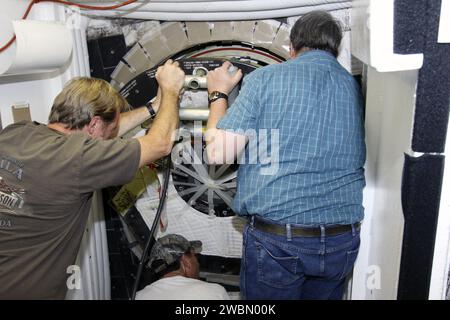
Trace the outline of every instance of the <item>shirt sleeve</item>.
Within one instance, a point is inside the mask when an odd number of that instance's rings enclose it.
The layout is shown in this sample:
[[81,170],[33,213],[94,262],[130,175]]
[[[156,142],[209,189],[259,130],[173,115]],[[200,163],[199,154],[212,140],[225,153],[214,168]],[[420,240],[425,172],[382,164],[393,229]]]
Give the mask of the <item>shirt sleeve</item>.
[[140,145],[137,139],[123,139],[117,138],[112,140],[90,139],[85,141],[81,155],[80,176],[79,180],[81,193],[85,193],[111,186],[116,186],[125,184],[132,180],[139,166],[140,154]]
[[224,117],[217,123],[217,128],[229,131],[244,131],[251,129],[256,129],[257,125],[257,115],[259,114],[260,104],[259,100],[261,87],[259,74],[257,70],[248,75],[244,78],[243,85],[239,94],[235,101],[228,109]]

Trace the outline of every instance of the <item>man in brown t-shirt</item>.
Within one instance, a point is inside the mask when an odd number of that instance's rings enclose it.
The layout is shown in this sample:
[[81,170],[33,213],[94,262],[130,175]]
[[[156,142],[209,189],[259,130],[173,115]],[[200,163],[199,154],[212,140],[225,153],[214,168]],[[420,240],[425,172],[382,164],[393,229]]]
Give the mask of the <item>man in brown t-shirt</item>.
[[153,106],[158,113],[147,135],[134,139],[113,138],[130,130],[150,117],[150,111],[145,107],[121,114],[127,102],[104,80],[88,78],[80,78],[70,81],[55,99],[47,125],[30,122],[22,122],[8,126],[0,132],[0,299],[64,299],[66,292],[67,268],[74,264],[90,209],[93,191],[110,186],[125,184],[133,178],[138,168],[169,154],[173,145],[172,134],[178,125],[178,110],[179,94],[184,82],[184,73],[175,61],[169,60],[159,68],[155,76],[161,89]]

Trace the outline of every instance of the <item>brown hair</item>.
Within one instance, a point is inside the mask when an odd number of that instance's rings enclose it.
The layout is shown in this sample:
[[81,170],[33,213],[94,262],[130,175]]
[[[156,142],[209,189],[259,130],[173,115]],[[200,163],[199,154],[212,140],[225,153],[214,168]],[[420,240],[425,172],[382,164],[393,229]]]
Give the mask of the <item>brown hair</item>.
[[84,77],[79,77],[69,81],[55,99],[49,117],[49,123],[60,123],[65,124],[67,129],[82,129],[85,125],[89,124],[91,120],[94,116],[98,116],[106,123],[112,122],[115,118],[117,113],[125,110],[128,106],[126,101],[109,83],[104,80],[100,79]]

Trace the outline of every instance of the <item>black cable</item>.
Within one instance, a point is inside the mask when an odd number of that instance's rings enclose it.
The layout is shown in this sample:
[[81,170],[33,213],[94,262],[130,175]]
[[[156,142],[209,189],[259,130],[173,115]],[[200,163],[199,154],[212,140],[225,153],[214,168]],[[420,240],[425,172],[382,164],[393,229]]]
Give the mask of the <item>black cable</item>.
[[159,204],[157,210],[148,239],[145,245],[138,268],[132,294],[131,300],[135,300],[136,295],[145,262],[146,262],[147,256],[154,243],[154,235],[158,226],[163,207],[164,207],[166,197],[168,188],[170,173],[171,161],[171,157],[170,155],[166,157],[166,163],[167,167],[163,175],[164,180],[163,183],[162,192]]

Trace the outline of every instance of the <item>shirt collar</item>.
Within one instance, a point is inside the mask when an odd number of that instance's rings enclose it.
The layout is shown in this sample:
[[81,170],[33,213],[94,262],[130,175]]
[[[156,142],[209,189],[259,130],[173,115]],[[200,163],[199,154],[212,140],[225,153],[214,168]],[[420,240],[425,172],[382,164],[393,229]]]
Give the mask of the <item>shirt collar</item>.
[[313,49],[314,50],[310,50],[300,53],[295,59],[299,58],[310,57],[328,57],[335,58],[333,54],[325,50]]

